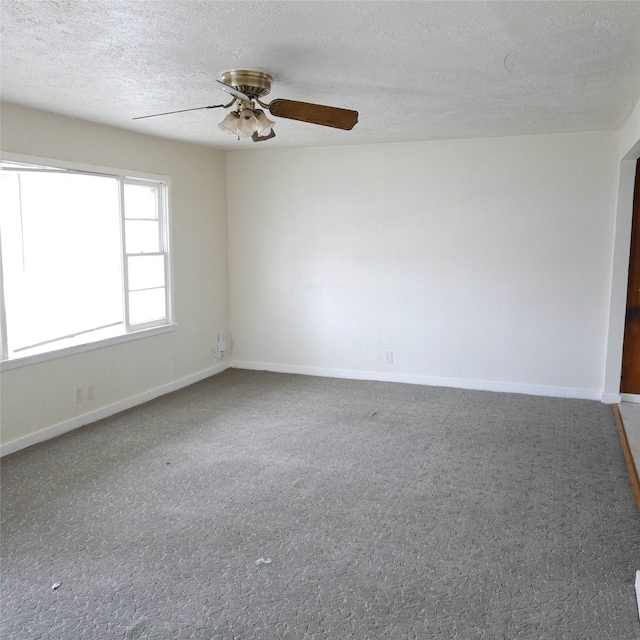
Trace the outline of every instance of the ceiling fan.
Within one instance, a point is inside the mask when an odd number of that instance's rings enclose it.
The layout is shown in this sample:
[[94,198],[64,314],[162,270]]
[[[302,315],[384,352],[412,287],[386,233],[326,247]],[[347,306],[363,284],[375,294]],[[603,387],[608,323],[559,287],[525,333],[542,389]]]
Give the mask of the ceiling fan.
[[[233,98],[229,103],[212,105],[155,114],[134,118],[134,120],[204,109],[233,108],[219,124],[221,129],[239,138],[251,137],[255,143],[275,137],[273,127],[275,123],[266,116],[263,109],[267,110],[274,116],[350,131],[358,121],[358,111],[279,98],[266,104],[260,99],[271,91],[272,76],[265,72],[250,70],[232,70],[223,72],[220,80],[216,80]],[[262,108],[257,108],[256,103]]]

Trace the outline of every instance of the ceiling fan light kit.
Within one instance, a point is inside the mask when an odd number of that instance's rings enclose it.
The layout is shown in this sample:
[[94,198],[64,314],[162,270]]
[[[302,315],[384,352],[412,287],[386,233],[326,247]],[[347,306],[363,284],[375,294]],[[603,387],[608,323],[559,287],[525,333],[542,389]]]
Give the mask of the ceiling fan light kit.
[[261,109],[253,109],[246,106],[246,103],[242,102],[237,111],[230,112],[218,125],[222,130],[232,135],[236,136],[237,139],[251,137],[255,134],[259,137],[266,139],[269,137],[274,137],[275,133],[271,136],[270,131],[275,123],[268,118]]
[[[234,98],[230,103],[200,107],[133,118],[139,119],[202,109],[223,108],[234,108],[219,124],[219,128],[239,139],[250,137],[255,143],[275,137],[274,122],[267,117],[263,109],[269,110],[270,115],[350,131],[358,121],[358,111],[277,98],[269,103],[264,103],[259,99],[271,92],[272,75],[261,71],[247,70],[230,70],[222,73],[218,84]],[[261,108],[256,108],[256,102]]]
[[239,114],[236,112],[229,112],[225,117],[218,125],[220,129],[232,135],[237,135],[238,127]]
[[254,111],[257,120],[258,126],[257,132],[261,135],[266,134],[268,135],[268,129],[272,128],[275,124],[275,122],[271,120],[265,115],[263,110],[259,109]]

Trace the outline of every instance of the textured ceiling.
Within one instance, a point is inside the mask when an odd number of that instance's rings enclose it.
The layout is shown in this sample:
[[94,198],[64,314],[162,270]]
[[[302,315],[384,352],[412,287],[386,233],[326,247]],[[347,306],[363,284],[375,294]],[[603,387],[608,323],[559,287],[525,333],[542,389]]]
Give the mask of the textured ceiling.
[[[453,2],[223,2],[208,0],[1,0],[1,95],[4,100],[141,132],[229,149],[292,147],[619,129],[640,97],[640,2]],[[250,140],[237,141],[217,128],[223,110],[202,110],[133,122],[135,116],[226,102],[227,96],[213,82],[223,70],[238,68],[264,70],[275,76],[270,98],[281,97],[359,110],[360,121],[350,133],[277,118],[277,138],[256,145]]]

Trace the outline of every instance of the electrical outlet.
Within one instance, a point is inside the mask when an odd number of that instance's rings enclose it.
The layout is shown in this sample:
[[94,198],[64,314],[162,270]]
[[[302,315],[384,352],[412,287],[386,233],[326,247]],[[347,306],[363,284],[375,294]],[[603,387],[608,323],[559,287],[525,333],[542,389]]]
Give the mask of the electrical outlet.
[[384,362],[388,364],[392,364],[393,362],[393,351],[389,350],[386,350],[384,354]]
[[81,404],[84,400],[84,387],[82,386],[79,386],[75,387],[75,403],[77,404]]
[[91,383],[87,385],[86,390],[86,398],[89,402],[90,401],[94,400],[95,394],[95,387],[94,383]]
[[217,351],[217,355],[218,359],[223,359],[227,348],[225,335],[221,333],[218,336]]

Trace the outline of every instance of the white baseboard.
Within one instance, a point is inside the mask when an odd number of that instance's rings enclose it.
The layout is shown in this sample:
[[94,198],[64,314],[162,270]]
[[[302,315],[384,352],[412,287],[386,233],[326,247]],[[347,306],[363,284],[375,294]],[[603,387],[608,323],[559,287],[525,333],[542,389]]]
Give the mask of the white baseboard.
[[270,371],[322,377],[389,382],[393,382],[474,390],[513,393],[540,396],[595,400],[600,400],[607,403],[617,403],[621,399],[614,394],[602,394],[596,390],[538,386],[475,380],[455,379],[425,376],[349,370],[243,361],[235,361],[211,367],[191,375],[131,397],[45,428],[41,430],[0,445],[0,457],[13,453],[27,447],[50,439],[72,430],[110,416],[195,383],[232,367],[241,369]]
[[0,445],[0,457],[13,453],[27,447],[53,438],[80,427],[97,421],[146,402],[160,396],[180,389],[222,372],[232,365],[229,363],[224,363],[206,369],[139,394],[75,417],[45,428],[41,430]]
[[242,369],[259,370],[315,376],[403,383],[431,386],[437,386],[473,390],[513,393],[540,396],[577,399],[602,400],[602,394],[599,390],[528,385],[478,380],[454,379],[427,376],[372,372],[277,364],[243,361],[233,361],[232,367]]
[[602,393],[601,400],[603,404],[619,404],[623,399],[622,395],[618,393],[617,394],[613,393]]
[[620,399],[619,402],[640,403],[640,395],[636,394],[633,394],[623,393],[619,395]]

